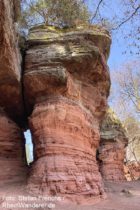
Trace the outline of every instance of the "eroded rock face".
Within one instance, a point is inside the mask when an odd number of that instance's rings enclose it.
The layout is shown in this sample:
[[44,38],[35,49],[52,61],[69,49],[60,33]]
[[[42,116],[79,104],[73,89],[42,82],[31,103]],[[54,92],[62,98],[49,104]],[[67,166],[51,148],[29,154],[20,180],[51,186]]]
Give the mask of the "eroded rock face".
[[135,162],[137,161],[133,162],[135,161],[131,162],[129,162],[124,165],[125,175],[126,179],[129,181],[135,180],[139,180],[140,178],[140,162]]
[[30,127],[33,134],[33,138],[35,146],[35,158],[36,162],[34,164],[32,173],[29,182],[31,188],[37,189],[41,189],[45,193],[53,195],[59,194],[79,200],[85,197],[90,195],[96,197],[103,196],[103,188],[101,179],[96,162],[96,149],[98,145],[99,139],[99,134],[98,130],[93,130],[92,123],[94,120],[93,116],[88,112],[81,106],[73,101],[66,99],[68,98],[59,97],[57,98],[53,97],[44,102],[36,105],[31,117],[30,122]]
[[20,53],[18,47],[18,34],[16,29],[17,25],[16,20],[17,22],[18,15],[20,8],[20,0],[1,0],[0,3],[0,186],[10,182],[14,185],[15,181],[20,183],[25,180],[26,176],[25,151],[24,150],[25,144],[23,135],[21,130],[15,122],[19,123],[21,126],[23,119],[23,108],[22,93],[21,86],[22,88],[21,77],[21,60]]
[[24,78],[25,98],[26,105],[29,115],[31,112],[36,101],[44,100],[45,97],[51,95],[61,95],[81,103],[95,115],[98,117],[106,112],[106,98],[109,93],[110,81],[108,69],[106,62],[109,53],[110,45],[110,38],[107,32],[102,29],[91,26],[91,28],[75,29],[75,31],[65,31],[49,27],[35,28],[31,30],[28,41],[29,48],[26,53]]
[[25,180],[26,176],[25,156],[24,149],[24,138],[22,133],[19,127],[11,120],[10,120],[4,112],[0,111],[0,186],[6,183],[10,183],[19,182],[19,183]]
[[21,85],[22,87],[21,80],[21,61],[20,54],[18,48],[18,35],[16,31],[16,22],[19,6],[19,1],[10,0],[1,0],[0,3],[0,57],[0,106],[4,108],[4,109],[8,114],[11,118],[18,122],[23,120],[23,107],[22,96]]
[[125,147],[127,146],[128,140],[126,136],[126,132],[121,123],[115,115],[113,111],[109,109],[102,123],[101,128],[101,138],[98,157],[99,157],[100,170],[102,175],[105,180],[112,181],[118,181],[125,180],[124,165],[124,161],[126,153],[126,151]]
[[35,192],[42,192],[55,195],[57,194],[64,195],[71,199],[80,201],[84,198],[101,198],[104,194],[101,178],[96,161],[96,150],[99,144],[99,123],[106,110],[107,104],[106,100],[109,93],[110,79],[108,69],[106,62],[109,52],[110,42],[110,37],[106,31],[94,26],[94,27],[75,29],[75,31],[65,31],[51,27],[35,28],[31,30],[28,42],[29,48],[26,53],[25,64],[24,83],[25,91],[26,105],[29,115],[33,111],[29,119],[29,124],[32,134],[34,143],[35,159],[29,179],[29,188]]

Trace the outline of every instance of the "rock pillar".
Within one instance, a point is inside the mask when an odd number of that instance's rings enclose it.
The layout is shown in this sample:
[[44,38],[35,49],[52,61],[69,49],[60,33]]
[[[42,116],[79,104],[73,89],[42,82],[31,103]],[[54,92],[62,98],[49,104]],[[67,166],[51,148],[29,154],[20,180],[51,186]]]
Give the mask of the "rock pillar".
[[75,31],[65,31],[61,29],[56,29],[52,27],[35,28],[31,29],[28,41],[29,47],[28,51],[26,52],[25,65],[24,81],[26,104],[27,110],[29,114],[29,125],[33,137],[34,147],[34,152],[35,160],[33,164],[29,180],[29,186],[31,190],[39,192],[39,191],[53,195],[64,195],[72,199],[79,199],[92,197],[93,198],[101,198],[104,194],[101,177],[96,160],[96,150],[99,144],[99,123],[105,113],[107,105],[107,97],[109,92],[110,82],[108,69],[106,62],[109,52],[110,38],[107,32],[102,29],[92,26],[85,28],[75,29]]
[[100,170],[102,175],[105,180],[112,181],[121,181],[126,180],[124,170],[124,161],[126,153],[126,147],[128,142],[128,138],[127,138],[125,129],[120,121],[115,114],[111,109],[109,109],[102,123],[101,128],[101,138],[99,150],[99,156]]

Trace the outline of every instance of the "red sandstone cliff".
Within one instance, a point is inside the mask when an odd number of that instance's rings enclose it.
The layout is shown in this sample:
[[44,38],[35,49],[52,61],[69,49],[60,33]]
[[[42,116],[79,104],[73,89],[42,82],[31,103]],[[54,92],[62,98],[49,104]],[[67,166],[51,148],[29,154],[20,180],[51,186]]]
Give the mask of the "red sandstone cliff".
[[7,112],[9,116],[17,122],[22,121],[23,111],[22,93],[21,86],[22,86],[21,81],[21,59],[18,47],[18,35],[16,29],[16,20],[19,7],[16,6],[20,4],[18,0],[16,2],[12,0],[1,0],[0,3],[0,106]]
[[24,180],[26,176],[25,156],[24,151],[24,144],[25,144],[22,131],[19,127],[15,122],[22,122],[23,118],[23,106],[21,84],[21,66],[20,55],[18,47],[18,42],[17,35],[15,27],[15,23],[17,16],[19,7],[18,1],[6,0],[1,0],[0,3],[0,185],[4,184],[11,181],[12,183]]
[[0,186],[11,183],[14,184],[14,182],[19,182],[19,183],[23,182],[26,178],[26,169],[25,162],[24,143],[25,145],[23,134],[20,128],[2,111],[0,109]]
[[126,134],[126,132],[121,123],[115,115],[113,111],[109,109],[101,125],[101,138],[99,150],[99,158],[100,170],[102,175],[105,180],[112,181],[118,181],[125,180],[124,165],[124,161],[126,153],[126,151],[125,147],[127,146],[128,140]]

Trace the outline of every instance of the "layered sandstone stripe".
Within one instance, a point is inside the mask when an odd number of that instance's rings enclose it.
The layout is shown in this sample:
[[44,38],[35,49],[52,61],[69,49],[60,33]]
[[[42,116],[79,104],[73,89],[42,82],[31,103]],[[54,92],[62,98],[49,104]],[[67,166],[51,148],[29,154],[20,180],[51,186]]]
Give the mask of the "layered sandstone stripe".
[[73,101],[67,100],[67,98],[59,97],[57,98],[53,97],[42,103],[36,105],[31,117],[30,122],[30,127],[33,134],[33,139],[35,146],[35,161],[31,175],[29,180],[30,186],[34,190],[39,189],[46,193],[53,195],[59,194],[63,195],[67,197],[72,197],[78,199],[82,199],[82,198],[90,195],[96,197],[102,197],[104,194],[101,177],[99,173],[97,164],[96,163],[96,149],[98,145],[99,134],[98,129],[96,130],[93,128],[92,123],[94,120],[93,116],[86,110],[81,106]]
[[7,183],[11,183],[13,184],[19,182],[17,183],[22,183],[26,178],[26,166],[25,162],[24,145],[24,137],[21,130],[4,112],[0,112],[0,186],[4,185]]

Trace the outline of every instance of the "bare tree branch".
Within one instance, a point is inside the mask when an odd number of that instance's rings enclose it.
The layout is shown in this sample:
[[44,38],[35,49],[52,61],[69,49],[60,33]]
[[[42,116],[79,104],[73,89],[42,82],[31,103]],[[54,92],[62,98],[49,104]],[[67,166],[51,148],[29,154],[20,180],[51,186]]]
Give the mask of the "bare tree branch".
[[117,30],[118,29],[124,24],[130,20],[130,19],[134,17],[140,8],[140,5],[137,6],[137,7],[131,15],[123,21],[117,26],[114,28],[111,29],[113,30]]
[[100,0],[98,4],[95,12],[90,21],[92,23],[93,20],[96,16],[99,10],[100,5],[102,4],[103,0]]

